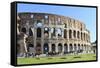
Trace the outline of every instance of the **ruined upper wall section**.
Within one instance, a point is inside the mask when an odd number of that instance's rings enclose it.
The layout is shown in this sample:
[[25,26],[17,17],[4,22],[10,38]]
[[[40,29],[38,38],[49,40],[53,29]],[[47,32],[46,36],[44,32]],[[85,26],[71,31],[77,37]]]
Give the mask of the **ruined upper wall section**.
[[43,13],[29,13],[31,12],[27,13],[29,12],[25,13],[27,12],[21,12],[23,13],[18,13],[18,18],[19,20],[23,20],[23,22],[25,22],[29,20],[30,22],[34,23],[35,20],[44,20],[44,22],[42,23],[46,24],[59,25],[64,25],[69,28],[75,28],[81,30],[86,30],[86,28],[85,24],[78,20],[68,17],[67,17],[60,15],[53,14]]

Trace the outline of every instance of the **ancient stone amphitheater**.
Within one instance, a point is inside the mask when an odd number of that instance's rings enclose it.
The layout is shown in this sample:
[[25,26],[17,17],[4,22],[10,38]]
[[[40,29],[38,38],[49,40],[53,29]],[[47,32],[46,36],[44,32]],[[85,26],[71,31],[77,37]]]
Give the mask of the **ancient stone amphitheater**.
[[44,13],[27,13],[29,12],[25,13],[24,12],[22,13],[18,13],[17,16],[17,52],[20,53],[27,53],[25,52],[31,53],[46,54],[50,52],[52,52],[60,54],[62,53],[63,54],[76,53],[74,52],[85,53],[89,53],[91,51],[90,38],[90,33],[88,29],[87,29],[85,24],[82,22],[78,20],[68,17],[60,15]]

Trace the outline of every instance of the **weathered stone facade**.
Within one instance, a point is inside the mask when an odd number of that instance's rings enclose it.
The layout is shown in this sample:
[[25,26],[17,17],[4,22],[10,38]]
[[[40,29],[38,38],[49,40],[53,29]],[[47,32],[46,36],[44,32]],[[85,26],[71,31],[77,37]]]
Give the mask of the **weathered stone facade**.
[[[17,37],[21,38],[23,43],[21,45],[20,41],[18,44],[18,47],[17,48],[19,53],[31,52],[32,53],[46,54],[48,52],[52,52],[52,51],[61,53],[65,53],[67,54],[68,52],[82,50],[82,53],[89,53],[90,50],[91,52],[90,37],[90,33],[87,29],[84,23],[81,22],[77,20],[73,19],[69,17],[62,16],[53,14],[41,13],[18,13],[17,22],[17,33],[19,36]],[[22,32],[23,36],[20,37],[20,36]],[[17,40],[19,41],[21,40]]]
[[92,43],[91,44],[91,49],[95,55],[97,52],[97,41],[96,41]]

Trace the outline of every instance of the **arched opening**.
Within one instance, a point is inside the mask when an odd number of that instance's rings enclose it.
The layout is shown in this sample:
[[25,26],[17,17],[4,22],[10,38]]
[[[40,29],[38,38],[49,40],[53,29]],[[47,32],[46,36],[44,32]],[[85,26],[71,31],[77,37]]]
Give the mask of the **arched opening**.
[[80,44],[78,44],[78,50],[80,50]]
[[54,51],[55,53],[55,44],[52,44],[52,53]]
[[85,39],[85,32],[84,34],[84,41]]
[[80,49],[84,50],[83,45],[82,43],[81,47],[83,48]]
[[69,30],[69,37],[71,40],[72,36],[72,32],[73,31]]
[[86,43],[84,46],[85,52],[86,50]]
[[77,33],[77,37],[79,40],[79,30]]
[[36,26],[38,27],[42,27],[42,25],[43,25],[41,20],[37,20],[37,22]]
[[74,50],[77,51],[77,47],[75,43],[74,46]]
[[24,26],[21,30],[21,32],[26,33],[26,28]]
[[58,45],[58,52],[62,52],[62,44],[60,42]]
[[86,33],[85,35],[85,39],[87,42],[87,38],[88,38]]
[[32,52],[33,54],[34,50],[34,45],[33,44],[29,44],[27,48],[28,48],[28,52]]
[[76,37],[76,31],[74,29],[73,35],[75,39]]
[[62,29],[61,28],[57,28],[57,32],[59,38],[60,37],[62,36]]
[[64,27],[67,28],[67,24],[65,23],[64,22]]
[[44,47],[44,54],[46,54],[49,50],[49,48],[48,43],[45,43],[43,49]]
[[68,30],[64,29],[64,38],[67,38],[67,31]]
[[49,37],[49,28],[45,27],[44,30],[44,36],[45,38]]
[[33,33],[30,27],[29,32],[29,36],[33,36]]
[[56,28],[51,28],[51,36],[52,38],[56,36]]
[[73,51],[73,47],[71,43],[69,46],[70,51]]
[[86,33],[84,36],[84,40],[86,41]]
[[66,44],[64,44],[64,53],[67,53],[68,51],[68,45]]
[[36,48],[36,52],[37,54],[41,54],[42,53],[41,50],[41,44],[39,43],[37,43]]
[[41,37],[41,28],[37,28],[37,37]]
[[82,39],[82,31],[81,33],[81,41]]

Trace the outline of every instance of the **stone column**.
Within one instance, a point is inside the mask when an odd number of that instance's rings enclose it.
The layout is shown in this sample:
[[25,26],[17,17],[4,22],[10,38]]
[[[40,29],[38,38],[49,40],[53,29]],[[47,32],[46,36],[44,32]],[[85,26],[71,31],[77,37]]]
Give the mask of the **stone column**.
[[86,45],[84,45],[84,51],[86,54]]
[[84,34],[84,42],[85,40],[85,32]]
[[88,54],[88,45],[86,45],[86,50]]
[[57,28],[55,28],[56,33],[55,31],[56,35],[55,33],[56,36],[56,39],[58,39],[58,35]]
[[88,37],[86,33],[86,35],[86,41],[87,43],[87,39]]
[[74,39],[73,34],[73,30],[71,28],[72,33],[71,34],[72,39]]
[[27,21],[26,24],[27,33],[25,34],[29,35],[29,21]]
[[64,54],[64,43],[62,43],[62,51]]
[[[43,55],[43,51],[44,47],[43,49],[44,45],[44,27],[41,28],[42,35],[40,36],[42,36],[41,39],[41,49]],[[44,21],[45,20],[42,20],[42,24]]]
[[85,45],[83,45],[83,49],[85,52]]
[[79,30],[79,40],[81,40],[81,32]]
[[80,51],[82,48],[81,43],[80,45]]
[[87,38],[88,38],[86,33],[86,41],[87,43]]
[[24,39],[23,40],[25,51],[25,52],[29,52],[27,51],[27,47],[26,40],[27,36],[28,35],[24,34]]
[[62,38],[64,38],[64,29],[62,27],[61,31],[62,29]]
[[36,21],[35,20],[34,27],[34,34],[33,38],[34,42],[34,53],[36,53],[36,42],[37,34],[36,36],[37,30],[36,26],[35,28]]
[[77,36],[77,30],[76,33],[76,39],[78,39]]
[[86,39],[86,34],[84,33],[85,34],[84,37],[84,42]]
[[83,40],[83,31],[82,33],[82,42]]
[[[35,39],[34,41],[35,34],[34,36],[35,32],[34,31],[34,27],[32,27],[31,30],[33,34],[32,39],[33,46],[35,42],[34,43]],[[35,52],[35,48],[34,47],[33,52]]]
[[59,44],[55,43],[55,51],[58,52],[58,45]]
[[34,36],[34,28],[32,26],[31,30],[33,34],[33,38]]
[[70,50],[70,45],[68,43],[68,53]]
[[19,35],[20,34],[19,30],[18,26],[19,28],[19,24],[17,22],[17,34]]
[[82,49],[84,54],[84,44],[82,44]]
[[89,35],[87,35],[87,39],[89,43]]
[[51,39],[51,28],[49,28],[49,39]]
[[49,52],[53,51],[52,50],[52,46],[51,43],[48,43],[49,47]]
[[18,42],[20,43],[20,53],[25,53],[25,50],[23,40],[19,40]]
[[76,44],[76,50],[80,50],[78,48],[78,44]]
[[90,46],[88,44],[87,46],[87,50],[89,53],[90,49]]
[[67,29],[67,38],[69,41],[69,29]]
[[73,45],[72,43],[73,51],[75,51],[74,47],[74,43]]

